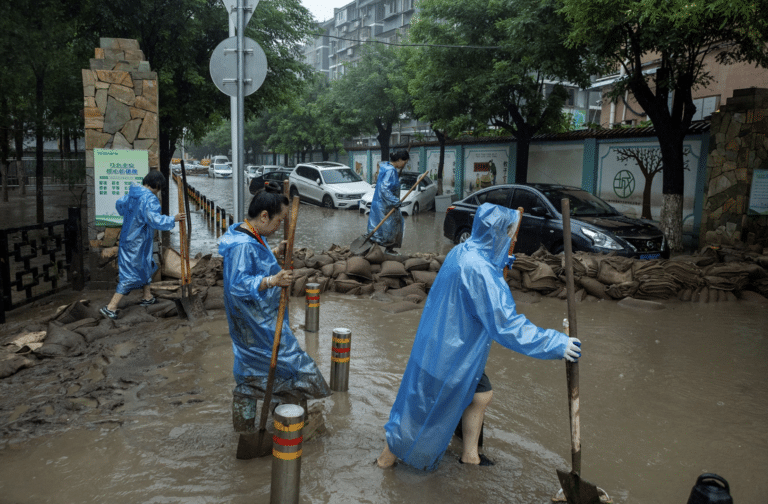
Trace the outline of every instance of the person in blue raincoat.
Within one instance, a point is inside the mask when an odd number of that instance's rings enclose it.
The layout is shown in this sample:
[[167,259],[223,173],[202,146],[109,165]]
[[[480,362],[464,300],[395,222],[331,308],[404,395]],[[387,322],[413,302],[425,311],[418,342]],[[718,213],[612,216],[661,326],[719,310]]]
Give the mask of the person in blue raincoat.
[[[254,430],[255,400],[264,397],[270,365],[282,287],[290,287],[294,276],[290,269],[281,269],[275,256],[284,253],[286,242],[282,241],[277,248],[270,249],[266,239],[279,228],[289,209],[289,200],[284,196],[266,190],[254,196],[249,206],[247,220],[230,226],[219,242],[219,252],[223,257],[224,303],[227,315],[234,356],[233,372],[236,384],[233,394],[233,418],[237,430],[245,431]],[[287,311],[284,317],[273,388],[273,399],[298,405],[308,399],[328,397],[332,393],[313,359],[300,347],[289,325]],[[247,422],[247,428],[237,429],[240,421]]]
[[406,149],[390,154],[390,162],[382,162],[380,166],[368,221],[367,233],[371,233],[393,207],[396,211],[380,226],[372,236],[370,240],[384,247],[389,251],[401,247],[404,230],[404,220],[399,208],[402,206],[400,202],[400,181],[399,176],[409,160],[409,154]]
[[117,201],[116,210],[124,218],[119,242],[118,261],[119,282],[115,293],[109,303],[100,309],[101,314],[109,318],[116,319],[119,301],[133,290],[143,287],[143,297],[139,304],[144,307],[154,304],[157,300],[151,293],[150,284],[157,267],[152,258],[154,231],[159,230],[167,231],[173,229],[176,222],[185,220],[185,213],[180,213],[173,217],[162,215],[159,197],[160,192],[166,184],[165,178],[159,170],[150,170],[143,180],[141,186],[134,184],[130,187],[129,192]]
[[494,465],[486,456],[478,454],[478,441],[485,411],[492,397],[491,385],[484,371],[492,341],[524,355],[540,359],[566,359],[574,361],[580,356],[580,342],[558,331],[541,329],[516,312],[515,303],[502,271],[514,258],[508,255],[512,235],[521,217],[518,211],[487,203],[480,206],[475,215],[471,237],[464,243],[453,248],[447,256],[430,290],[400,387],[385,427],[387,445],[377,460],[379,467],[389,467],[399,458],[416,469],[429,470],[436,468],[460,421],[463,432],[463,451],[459,461],[466,464]]

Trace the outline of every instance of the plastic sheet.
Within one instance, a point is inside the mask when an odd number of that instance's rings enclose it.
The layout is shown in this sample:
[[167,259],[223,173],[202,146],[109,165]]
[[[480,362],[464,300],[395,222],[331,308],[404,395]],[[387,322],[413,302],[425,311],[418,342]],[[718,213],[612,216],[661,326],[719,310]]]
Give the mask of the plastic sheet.
[[[219,243],[219,252],[223,257],[224,303],[227,314],[234,355],[233,373],[236,383],[235,394],[259,398],[263,397],[266,386],[278,313],[281,289],[275,286],[259,292],[259,285],[266,276],[274,275],[280,271],[280,267],[269,246],[265,247],[249,234],[236,230],[241,223],[231,225]],[[289,325],[288,311],[286,307],[278,353],[273,393],[274,397],[309,399],[327,397],[331,392],[325,380],[311,357],[301,349]]]
[[124,295],[151,282],[151,277],[158,268],[152,258],[152,251],[154,230],[161,230],[165,231],[173,229],[175,224],[175,218],[161,213],[160,202],[153,192],[145,187],[134,184],[130,188],[128,194],[120,198],[116,204],[116,209],[123,218],[123,224],[119,244],[118,260],[119,282],[116,291]]
[[[396,168],[388,162],[381,162],[379,169],[379,174],[369,216],[367,231],[369,234],[400,200],[400,185],[399,176]],[[393,247],[397,248],[401,247],[404,228],[404,219],[399,209],[395,209],[395,211],[371,237],[371,241],[378,243],[386,247]]]
[[388,422],[385,426],[387,442],[392,452],[405,462],[418,469],[431,470],[437,466],[466,407],[470,404],[485,367],[492,340],[523,355],[541,359],[558,359],[563,357],[568,337],[559,331],[540,329],[516,312],[511,292],[501,275],[511,241],[505,230],[520,217],[519,212],[489,204],[482,204],[476,213],[471,238],[464,243],[453,248],[446,258],[428,295],[409,360]]

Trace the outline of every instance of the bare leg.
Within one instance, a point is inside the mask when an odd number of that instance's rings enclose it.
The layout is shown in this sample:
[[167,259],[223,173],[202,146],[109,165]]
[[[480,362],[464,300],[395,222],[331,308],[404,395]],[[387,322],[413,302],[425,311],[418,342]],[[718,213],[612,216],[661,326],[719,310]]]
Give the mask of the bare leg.
[[480,458],[478,452],[478,442],[483,421],[485,410],[492,400],[493,390],[487,392],[475,393],[472,402],[465,410],[462,416],[463,446],[463,451],[461,461],[466,464],[480,464]]
[[118,309],[118,305],[123,296],[122,294],[116,293],[115,293],[106,308],[113,312]]
[[396,456],[392,453],[386,444],[383,451],[377,459],[376,461],[379,468],[386,468],[390,467],[394,464],[396,460]]
[[149,300],[154,296],[152,296],[150,284],[147,284],[143,286],[143,299],[145,300]]

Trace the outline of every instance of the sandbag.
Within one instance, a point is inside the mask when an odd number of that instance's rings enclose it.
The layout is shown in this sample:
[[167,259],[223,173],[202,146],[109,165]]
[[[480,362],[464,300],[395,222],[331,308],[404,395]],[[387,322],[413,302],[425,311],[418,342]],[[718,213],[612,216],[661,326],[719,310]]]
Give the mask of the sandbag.
[[417,294],[410,294],[406,296],[405,295],[404,301],[420,304],[425,298],[425,297],[420,296]]
[[430,261],[420,258],[409,258],[403,263],[405,270],[410,272],[417,271],[423,271],[428,270],[430,265]]
[[387,260],[382,263],[382,270],[379,274],[379,278],[390,277],[404,277],[408,274],[405,268],[403,263],[396,261]]
[[386,256],[383,249],[377,244],[374,244],[367,252],[364,257],[370,264],[381,264],[386,260]]
[[334,291],[341,293],[348,293],[361,285],[359,281],[349,278],[346,274],[342,273],[335,279],[334,284]]
[[639,286],[639,282],[633,281],[629,282],[625,282],[608,286],[605,291],[608,296],[614,299],[620,300],[624,298],[633,296],[637,290]]
[[436,278],[438,272],[428,271],[412,271],[412,276],[415,283],[422,283],[426,285],[426,289],[430,289]]
[[319,255],[314,255],[304,260],[305,266],[310,268],[319,269],[328,264],[334,263],[334,260],[328,255],[323,254]]
[[81,328],[76,331],[84,337],[85,341],[89,344],[97,340],[106,336],[114,327],[114,322],[110,319],[103,318],[97,326],[93,327]]
[[54,322],[50,322],[48,326],[46,337],[43,346],[36,351],[36,355],[47,357],[55,357],[69,355],[79,355],[85,347],[85,340],[83,336],[73,331],[70,331]]
[[321,273],[326,277],[332,277],[335,269],[335,264],[330,264],[323,266],[321,269]]
[[308,276],[301,276],[297,278],[295,276],[292,284],[291,291],[293,297],[301,297],[305,296],[306,286],[308,282]]
[[585,289],[587,293],[600,299],[607,299],[610,297],[606,292],[606,286],[597,280],[586,276],[578,278],[578,283]]
[[615,263],[613,263],[605,258],[600,261],[597,277],[597,280],[605,285],[620,284],[633,281],[633,276],[631,266],[623,270],[618,269]]
[[330,276],[335,279],[336,278],[341,274],[343,274],[346,270],[346,261],[338,261],[334,263],[333,264],[333,271],[331,275]]
[[347,276],[360,279],[368,280],[372,280],[371,265],[365,258],[358,256],[351,256],[346,261],[346,265],[345,272]]
[[416,294],[422,297],[426,297],[425,284],[421,283],[415,283],[408,286],[397,289],[391,289],[386,292],[392,296],[399,297],[404,297],[412,294]]

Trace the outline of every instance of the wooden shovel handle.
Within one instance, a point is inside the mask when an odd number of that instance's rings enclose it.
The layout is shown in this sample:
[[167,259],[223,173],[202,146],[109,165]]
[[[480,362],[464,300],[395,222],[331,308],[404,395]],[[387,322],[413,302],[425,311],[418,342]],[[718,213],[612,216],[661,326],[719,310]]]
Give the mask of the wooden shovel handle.
[[[566,361],[566,368],[569,402],[569,414],[571,433],[572,473],[579,475],[581,468],[579,399],[579,371],[578,362]],[[568,315],[567,319],[568,325],[568,336],[577,338],[576,308],[574,294],[574,281],[570,222],[570,202],[568,198],[562,198],[561,205],[563,224],[564,258],[565,262],[567,303]]]
[[[396,208],[392,208],[385,216],[375,228],[365,237],[363,243],[367,242],[370,238],[381,226],[394,212]],[[418,185],[421,181],[429,172],[425,172],[418,178],[416,182],[409,190],[398,202],[403,202],[408,196]]]
[[[269,404],[271,403],[272,392],[274,383],[276,366],[285,312],[289,297],[288,287],[282,287],[274,338],[270,366],[264,400],[260,420],[260,430],[265,430],[268,413]],[[292,204],[283,269],[292,269],[292,255],[295,231],[297,221],[299,206],[299,196],[293,198]]]

